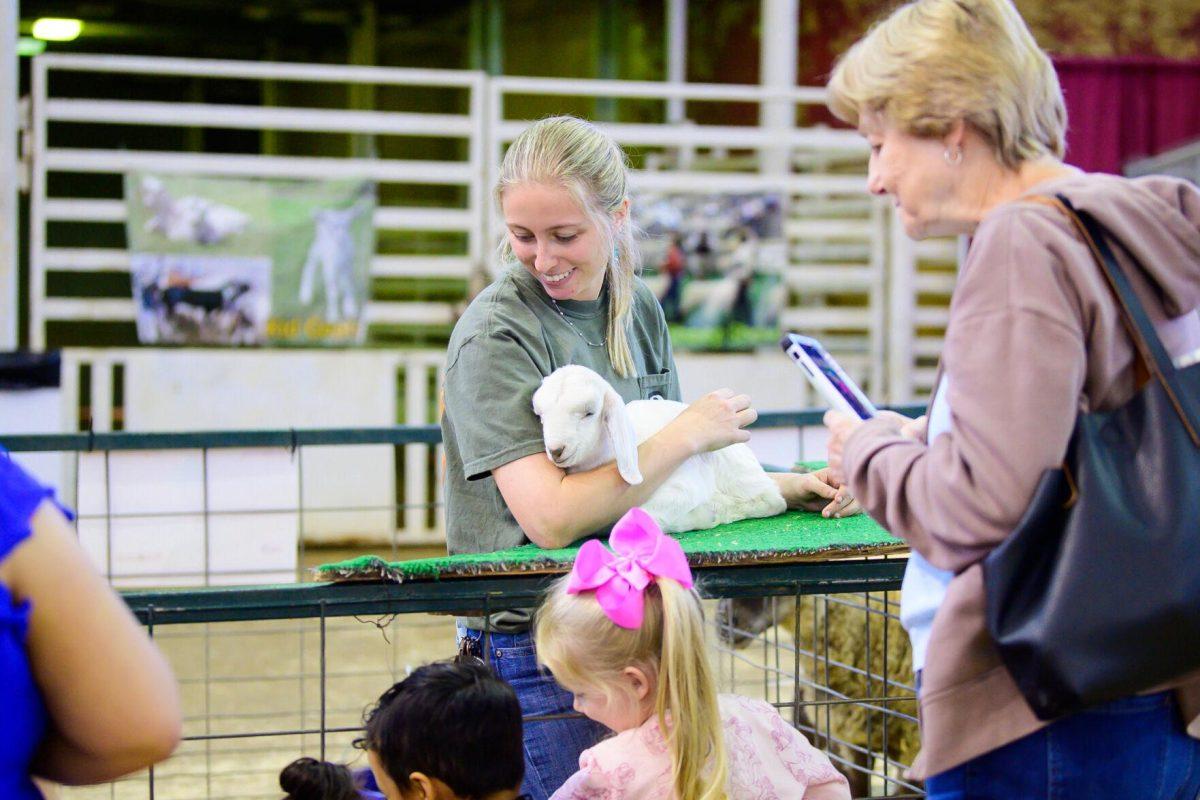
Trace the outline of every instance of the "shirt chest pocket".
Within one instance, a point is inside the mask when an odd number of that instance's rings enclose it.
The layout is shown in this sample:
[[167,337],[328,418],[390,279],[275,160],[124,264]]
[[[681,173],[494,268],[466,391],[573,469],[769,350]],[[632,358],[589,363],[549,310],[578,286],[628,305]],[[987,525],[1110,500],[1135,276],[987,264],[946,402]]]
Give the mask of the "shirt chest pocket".
[[671,386],[671,375],[669,371],[664,371],[663,373],[643,376],[638,377],[639,398],[644,399],[668,399]]

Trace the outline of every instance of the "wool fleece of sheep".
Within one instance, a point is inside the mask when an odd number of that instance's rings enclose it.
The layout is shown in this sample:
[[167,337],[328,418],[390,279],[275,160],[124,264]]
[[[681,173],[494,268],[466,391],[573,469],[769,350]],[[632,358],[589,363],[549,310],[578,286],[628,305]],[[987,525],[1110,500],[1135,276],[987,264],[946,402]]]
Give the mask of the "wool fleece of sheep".
[[[663,428],[688,407],[683,403],[661,399],[625,401],[598,373],[580,365],[567,365],[545,377],[533,397],[533,409],[541,421],[548,459],[569,473],[590,470],[615,460],[621,478],[631,485],[642,483],[638,462],[637,446]],[[701,530],[744,519],[772,516],[785,512],[787,505],[776,483],[765,472],[746,443],[739,443],[714,451],[689,457],[642,505],[666,533]]]

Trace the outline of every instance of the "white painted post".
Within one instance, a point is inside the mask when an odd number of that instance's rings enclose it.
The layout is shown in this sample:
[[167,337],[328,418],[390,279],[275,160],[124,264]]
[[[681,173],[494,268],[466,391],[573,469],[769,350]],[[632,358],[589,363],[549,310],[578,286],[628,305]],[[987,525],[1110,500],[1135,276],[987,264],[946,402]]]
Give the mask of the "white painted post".
[[[762,0],[760,33],[760,83],[764,88],[785,92],[795,90],[797,80],[799,0]],[[791,99],[764,99],[760,112],[760,126],[773,132],[777,141],[786,142],[795,126],[795,106]],[[760,172],[773,175],[790,174],[789,147],[785,144],[779,147],[765,148],[761,155]]]
[[30,179],[29,220],[29,323],[30,327],[29,344],[32,350],[39,351],[45,348],[45,318],[46,278],[44,262],[46,245],[44,204],[46,191],[45,158],[47,124],[45,107],[48,101],[48,79],[44,56],[33,57],[31,68],[31,101],[32,105],[30,141],[33,152],[33,164]]
[[892,209],[890,217],[890,254],[887,286],[890,320],[888,339],[889,353],[888,400],[892,403],[910,402],[913,398],[912,372],[915,367],[915,359],[913,351],[916,292],[915,280],[916,270],[916,254],[914,244],[905,232],[896,210]]
[[17,146],[19,119],[18,96],[19,57],[17,53],[18,27],[18,0],[5,0],[0,6],[0,42],[7,42],[7,48],[0,48],[0,56],[3,60],[0,66],[0,351],[15,349],[18,341],[17,228],[18,224],[17,199],[20,166],[18,161]]
[[871,284],[868,294],[870,308],[869,359],[869,369],[871,392],[882,398],[887,396],[887,304],[887,224],[889,208],[875,197],[869,209],[870,239],[870,260]]
[[[403,495],[405,507],[403,516],[404,522],[403,534],[408,537],[416,537],[426,529],[425,519],[426,511],[422,504],[427,496],[426,456],[428,445],[420,444],[409,444],[404,446],[405,467],[405,482]],[[428,368],[422,359],[414,357],[405,359],[401,368],[405,370],[405,423],[411,425],[427,424],[428,392]]]
[[[667,54],[667,81],[671,83],[686,83],[687,25],[687,0],[667,0],[666,50]],[[681,97],[673,97],[667,100],[667,122],[673,124],[681,123],[685,118],[685,100]]]

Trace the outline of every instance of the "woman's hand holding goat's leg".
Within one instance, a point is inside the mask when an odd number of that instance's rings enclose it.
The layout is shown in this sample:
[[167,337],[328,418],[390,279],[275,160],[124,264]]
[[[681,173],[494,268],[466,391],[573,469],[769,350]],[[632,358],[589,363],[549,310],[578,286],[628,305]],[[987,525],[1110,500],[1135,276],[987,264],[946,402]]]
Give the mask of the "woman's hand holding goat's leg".
[[663,430],[673,435],[685,436],[695,454],[718,450],[733,444],[748,441],[751,435],[743,428],[757,420],[757,412],[752,408],[749,396],[742,394],[735,394],[730,389],[719,389],[704,396],[690,405]]
[[801,508],[807,510],[821,512],[824,517],[841,518],[860,513],[862,509],[858,503],[849,493],[848,488],[834,482],[831,477],[828,468],[809,473],[768,473],[777,483],[789,508]]

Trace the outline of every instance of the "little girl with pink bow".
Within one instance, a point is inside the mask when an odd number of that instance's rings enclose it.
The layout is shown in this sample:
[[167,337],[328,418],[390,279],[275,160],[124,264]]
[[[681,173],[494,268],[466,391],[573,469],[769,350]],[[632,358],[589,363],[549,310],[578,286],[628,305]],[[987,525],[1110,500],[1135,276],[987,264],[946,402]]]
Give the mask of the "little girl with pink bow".
[[607,549],[596,539],[582,545],[571,573],[554,584],[536,617],[535,640],[539,660],[575,698],[574,709],[616,733],[580,755],[580,768],[550,800],[744,800],[763,798],[819,800],[850,800],[847,780],[769,704],[741,696],[718,695],[706,654],[702,608],[680,543],[664,534],[644,510],[634,507],[614,526]]

